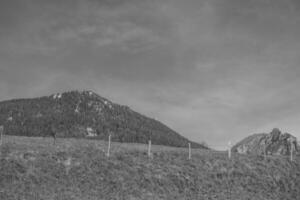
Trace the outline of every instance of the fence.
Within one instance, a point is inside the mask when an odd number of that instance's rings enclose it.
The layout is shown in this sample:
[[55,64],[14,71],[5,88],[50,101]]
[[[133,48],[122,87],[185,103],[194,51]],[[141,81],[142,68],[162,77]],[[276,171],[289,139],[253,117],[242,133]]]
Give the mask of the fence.
[[[151,140],[148,140],[148,143],[146,148],[145,149],[145,144],[137,143],[131,143],[138,147],[139,152],[140,151],[144,151],[147,156],[152,159],[157,155],[156,152],[167,152],[171,150],[169,149],[173,149],[175,150],[179,148],[175,147],[170,147],[159,145],[154,145],[156,146],[153,150],[152,147],[153,144]],[[113,136],[109,135],[106,141],[100,142],[102,143],[98,148],[101,146],[102,151],[104,152],[107,157],[111,157],[114,152],[118,151],[120,151],[116,149],[119,149],[124,152],[124,146],[128,145],[128,143],[126,143],[112,142],[112,137]],[[289,155],[277,155],[267,154],[266,151],[266,146],[264,146],[264,151],[258,156],[262,156],[265,160],[268,158],[287,158],[291,161],[295,161],[296,156],[299,157],[296,154],[296,151],[293,145],[291,151],[289,151]],[[188,142],[185,147],[181,147],[180,149],[184,152],[186,152],[186,159],[188,160],[192,160],[195,155],[199,153],[199,149],[193,149],[191,145],[192,144]],[[229,141],[227,145],[227,150],[225,151],[227,155],[226,157],[230,160],[235,159],[233,156],[233,153],[238,153],[232,151],[232,143]],[[2,129],[0,125],[0,147],[3,145],[4,141],[3,127]],[[81,141],[75,138],[69,139],[71,138],[67,138],[62,140],[66,141],[70,141],[68,140],[77,141]],[[18,136],[12,136],[12,140],[17,140]],[[40,138],[40,145],[42,145],[41,141],[45,141],[44,139]],[[211,152],[225,152],[223,151],[208,151]],[[9,141],[10,139],[9,138],[5,139],[5,140]],[[95,142],[95,144],[100,144],[97,142]],[[201,153],[204,150],[200,150]]]
[[[292,149],[291,147],[290,155],[286,156],[287,155],[277,155],[267,154],[266,151],[266,145],[264,145],[264,150],[262,155],[259,155],[264,157],[264,161],[265,160],[269,157],[270,158],[274,158],[283,157],[288,158],[291,160],[289,161],[294,161],[295,154],[295,150],[293,147],[292,142],[291,144]],[[229,141],[228,144],[227,150],[228,158],[229,160],[233,159],[232,156],[232,146],[233,148],[231,141]],[[153,155],[151,151],[152,149],[152,142],[150,139],[148,142],[147,153],[147,155],[149,158],[153,158]],[[192,152],[191,143],[187,143],[187,159],[190,160],[192,159]],[[111,135],[109,135],[108,140],[107,150],[106,154],[109,158],[110,155],[111,143]],[[141,145],[143,145],[142,143]],[[242,154],[241,152],[240,154]]]

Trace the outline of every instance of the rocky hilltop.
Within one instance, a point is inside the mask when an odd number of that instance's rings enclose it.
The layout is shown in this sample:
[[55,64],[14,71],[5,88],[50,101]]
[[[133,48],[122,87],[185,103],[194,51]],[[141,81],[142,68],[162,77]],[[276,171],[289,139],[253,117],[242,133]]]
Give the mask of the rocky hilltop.
[[288,133],[282,133],[278,128],[274,128],[269,134],[265,133],[257,134],[252,135],[244,139],[235,145],[232,149],[235,153],[236,152],[244,154],[264,154],[264,152],[269,155],[290,155],[291,149],[293,149],[293,152],[299,153],[299,146],[297,143],[297,138]]
[[[26,99],[17,99],[0,102],[0,124],[4,125],[5,134],[11,135],[34,136],[49,136],[51,131],[55,131],[57,137],[85,137],[95,139],[107,139],[109,134],[113,135],[111,140],[121,142],[147,143],[150,138],[154,144],[166,145],[180,147],[186,147],[189,140],[180,135],[176,132],[160,122],[156,120],[147,117],[134,111],[127,106],[119,105],[114,103],[107,99],[100,96],[92,91],[71,91],[69,92],[55,94],[38,98]],[[202,145],[192,142],[192,147],[206,148]]]

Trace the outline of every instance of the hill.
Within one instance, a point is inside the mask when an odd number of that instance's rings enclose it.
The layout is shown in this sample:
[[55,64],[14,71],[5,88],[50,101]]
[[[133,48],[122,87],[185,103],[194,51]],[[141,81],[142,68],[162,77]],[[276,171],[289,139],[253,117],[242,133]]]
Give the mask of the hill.
[[[49,136],[52,131],[56,133],[57,137],[74,137],[78,138],[87,137],[93,139],[107,139],[110,133],[113,141],[147,143],[150,138],[153,144],[160,144],[180,147],[187,146],[188,140],[157,120],[151,119],[132,110],[127,106],[118,105],[106,99],[91,91],[71,91],[38,98],[26,99],[17,99],[0,102],[0,124],[4,124],[5,134],[11,135],[30,136]],[[193,148],[206,148],[205,146],[192,142]]]
[[298,156],[293,163],[281,156],[271,156],[264,160],[262,156],[233,154],[230,161],[226,153],[200,149],[192,149],[192,159],[188,160],[188,150],[184,148],[177,148],[161,146],[153,146],[153,158],[149,159],[147,155],[147,145],[139,144],[112,143],[111,157],[106,157],[105,152],[107,148],[107,143],[100,140],[72,139],[62,138],[54,146],[49,138],[29,137],[5,136],[4,143],[0,148],[0,200],[13,200],[17,199],[30,200],[40,199],[45,200],[104,200],[108,199],[117,200],[125,199],[134,200],[196,200],[200,199],[221,200],[231,199],[238,200],[295,200],[300,198],[300,161]]
[[293,152],[299,153],[300,148],[298,146],[296,137],[295,137],[288,133],[282,133],[278,128],[274,128],[269,134],[264,133],[251,135],[236,144],[232,149],[232,151],[240,153],[249,154],[264,154],[264,152],[269,155],[290,155],[291,149],[293,149]]

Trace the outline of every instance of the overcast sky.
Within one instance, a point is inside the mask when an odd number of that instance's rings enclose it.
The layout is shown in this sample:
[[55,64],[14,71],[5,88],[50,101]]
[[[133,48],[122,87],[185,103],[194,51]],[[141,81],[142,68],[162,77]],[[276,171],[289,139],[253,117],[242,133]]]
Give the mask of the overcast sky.
[[278,127],[284,132],[290,132],[300,139],[300,2],[295,0],[123,0],[0,0],[0,100],[28,97],[36,97],[64,91],[89,89],[117,103],[130,106],[134,110],[161,121],[184,136],[198,142],[205,141],[212,147],[219,149],[225,148],[229,140],[236,142],[250,134],[258,132],[270,132],[273,127]]

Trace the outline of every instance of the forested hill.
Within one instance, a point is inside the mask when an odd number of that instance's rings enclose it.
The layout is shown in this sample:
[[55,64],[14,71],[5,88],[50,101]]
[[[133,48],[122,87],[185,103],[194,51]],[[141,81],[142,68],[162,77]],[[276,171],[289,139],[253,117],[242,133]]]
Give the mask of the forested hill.
[[[160,122],[142,115],[132,110],[127,106],[118,105],[106,99],[91,91],[69,91],[71,92],[60,93],[44,97],[28,99],[17,99],[0,102],[0,124],[3,124],[5,128],[5,134],[13,135],[32,136],[49,136],[49,130],[55,130],[58,137],[87,137],[95,139],[106,139],[110,133],[113,141],[126,142],[147,143],[150,138],[153,144],[166,145],[180,147],[187,147],[189,140],[180,135]],[[192,148],[206,148],[205,146],[192,142]]]

